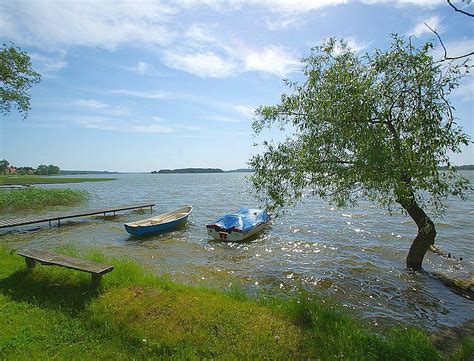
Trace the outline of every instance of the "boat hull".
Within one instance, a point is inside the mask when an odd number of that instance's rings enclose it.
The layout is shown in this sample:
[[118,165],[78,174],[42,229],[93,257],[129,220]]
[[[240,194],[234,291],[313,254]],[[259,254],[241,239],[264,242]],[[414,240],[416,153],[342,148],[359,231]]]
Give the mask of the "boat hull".
[[213,228],[207,228],[207,232],[209,236],[210,236],[216,240],[232,242],[236,242],[243,241],[259,233],[266,227],[269,222],[267,222],[258,225],[252,229],[246,232],[232,231],[219,231]]
[[[192,211],[192,207],[189,206],[189,211],[184,215],[168,221],[164,221],[157,224],[146,224],[149,223],[154,223],[152,222],[160,217],[160,216],[156,217],[146,220],[124,224],[126,231],[130,234],[136,236],[143,236],[167,231],[172,229],[186,222],[188,218]],[[165,216],[174,212],[168,212],[161,216]],[[145,224],[139,224],[143,222]]]
[[163,232],[171,229],[176,227],[181,224],[187,221],[188,216],[187,216],[183,219],[179,220],[160,225],[146,226],[131,227],[126,224],[124,225],[127,232],[133,235],[137,236],[141,236],[150,234]]

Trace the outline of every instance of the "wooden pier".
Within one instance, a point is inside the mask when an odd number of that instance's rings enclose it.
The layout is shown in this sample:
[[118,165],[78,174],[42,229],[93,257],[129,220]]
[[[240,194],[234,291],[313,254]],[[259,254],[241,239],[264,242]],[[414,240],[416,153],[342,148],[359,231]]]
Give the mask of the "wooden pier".
[[44,223],[48,222],[51,227],[52,222],[56,221],[59,228],[61,220],[66,219],[82,217],[86,216],[102,214],[105,216],[109,213],[115,214],[116,212],[128,210],[148,208],[149,207],[151,212],[156,203],[145,203],[143,204],[138,204],[111,208],[98,210],[80,212],[61,215],[55,215],[42,218],[24,218],[5,220],[0,220],[0,229],[4,228],[21,226],[39,223]]

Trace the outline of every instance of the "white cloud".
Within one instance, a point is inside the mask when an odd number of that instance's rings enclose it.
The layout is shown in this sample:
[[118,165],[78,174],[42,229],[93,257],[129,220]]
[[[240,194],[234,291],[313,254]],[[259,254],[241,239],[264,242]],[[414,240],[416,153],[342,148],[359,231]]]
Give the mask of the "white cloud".
[[363,3],[376,5],[379,4],[383,4],[399,6],[414,6],[430,8],[442,5],[446,5],[446,1],[444,0],[362,0]]
[[174,132],[173,128],[164,126],[151,124],[152,125],[129,125],[126,130],[129,131],[137,132],[154,133],[170,133]]
[[425,25],[425,23],[435,30],[439,33],[442,33],[441,23],[441,19],[437,16],[432,16],[429,18],[425,19],[419,23],[412,29],[406,34],[409,35],[413,35],[417,37],[419,37],[427,33],[433,34],[429,28]]
[[128,107],[124,105],[114,106],[96,100],[90,99],[78,99],[74,101],[73,100],[72,105],[85,109],[93,111],[99,111],[105,114],[107,114],[119,116],[126,115],[130,114],[130,111]]
[[219,0],[174,0],[174,3],[185,9],[193,9],[200,6],[203,7],[207,7],[217,11],[234,10],[240,8],[240,4],[245,1],[239,0],[225,0],[227,1]]
[[277,19],[267,19],[266,21],[266,25],[269,30],[274,31],[282,30],[286,29],[295,24],[299,22],[301,20],[297,17],[295,16],[284,16]]
[[[259,6],[267,8],[272,12],[289,13],[301,13],[320,10],[328,7],[349,4],[354,1],[348,0],[228,0],[228,2],[207,0],[188,0],[184,2],[192,3],[195,6],[200,4],[210,6],[217,10],[222,9],[221,4],[225,3],[227,7],[225,8],[232,10],[240,10],[245,6]],[[362,3],[372,5],[377,5],[384,4],[394,6],[413,6],[430,8],[446,4],[445,0],[358,0]]]
[[348,0],[283,0],[251,0],[247,2],[249,3],[257,4],[269,8],[272,12],[295,13],[302,13],[320,9],[325,7],[338,5],[348,3]]
[[296,58],[286,49],[280,46],[268,46],[259,51],[255,51],[251,52],[245,56],[245,69],[248,71],[259,71],[268,73],[282,77],[286,76],[290,73],[297,71],[301,67],[300,61]]
[[86,114],[67,114],[63,116],[49,116],[47,120],[52,121],[68,122],[84,128],[96,129],[119,132],[161,133],[173,133],[178,130],[193,131],[200,131],[199,127],[176,123],[170,124],[170,122],[163,118],[158,116],[153,116],[146,119],[136,119],[136,117],[126,117],[129,113],[128,109],[121,111],[125,108],[122,106],[115,107],[103,102],[92,99],[77,99],[71,103],[71,105],[97,112],[96,113]]
[[[243,11],[250,7],[263,7],[273,12],[288,13],[301,13],[318,10],[329,7],[351,3],[351,0],[225,0],[175,0],[174,3],[185,9],[194,9],[198,7],[206,7],[219,12],[239,11]],[[399,6],[407,6],[430,7],[445,5],[445,0],[360,0],[360,2],[367,4],[383,4]]]
[[83,128],[106,130],[106,131],[127,132],[156,133],[171,133],[176,130],[172,127],[164,125],[152,124],[141,122],[131,121],[127,119],[119,118],[113,118],[95,115],[72,115],[68,114],[64,116],[53,116],[49,117],[49,120],[60,120],[61,123],[68,122]]
[[81,107],[98,110],[96,109],[104,109],[108,107],[108,105],[102,102],[94,100],[90,100],[80,99],[75,101],[74,100],[73,105],[75,105]]
[[183,33],[184,37],[200,42],[204,42],[211,43],[216,42],[216,40],[212,33],[208,28],[208,25],[194,23]]
[[153,70],[153,66],[147,63],[139,61],[135,66],[129,68],[131,71],[137,74],[142,75],[150,74]]
[[240,121],[240,120],[229,117],[222,116],[218,115],[214,115],[212,116],[208,116],[207,119],[216,121],[220,122],[229,123],[239,123]]
[[185,125],[179,124],[174,124],[174,126],[175,128],[190,131],[195,132],[200,130],[202,128],[200,128],[196,126]]
[[347,43],[350,49],[351,49],[355,52],[358,52],[366,49],[369,47],[370,43],[367,43],[361,42],[357,40],[353,37],[349,37],[344,40],[348,42]]
[[148,43],[165,45],[172,41],[174,34],[167,22],[169,18],[176,11],[171,8],[162,4],[158,1],[148,1],[130,2],[105,0],[101,1],[30,1],[18,0],[11,6],[2,6],[0,28],[2,37],[24,44],[58,46],[72,45],[95,46],[111,49],[125,43]]
[[255,111],[255,107],[248,106],[244,105],[232,105],[232,107],[235,111],[248,118],[253,118]]
[[241,72],[240,59],[239,51],[229,45],[229,39],[224,40],[220,39],[224,37],[222,28],[219,28],[217,24],[213,24],[193,23],[182,33],[179,39],[179,45],[167,49],[163,51],[162,61],[168,67],[186,72],[201,77],[225,78]]
[[55,75],[55,73],[65,68],[68,64],[65,59],[66,55],[66,51],[59,51],[56,56],[47,56],[37,53],[33,53],[29,54],[33,64],[33,68],[37,71],[43,76],[50,77]]
[[233,61],[229,59],[225,59],[214,52],[208,51],[202,53],[196,52],[187,53],[185,52],[169,50],[165,52],[163,60],[168,67],[184,71],[204,78],[207,77],[224,78],[232,75],[238,72],[237,64]]
[[120,89],[118,90],[111,90],[110,92],[115,94],[119,94],[128,96],[149,99],[175,99],[180,97],[169,92],[163,91],[139,91]]
[[[77,2],[69,1],[38,1],[16,0],[14,6],[0,5],[0,36],[22,44],[40,47],[61,48],[68,46],[86,46],[113,49],[123,45],[141,46],[145,45],[159,45],[152,48],[160,54],[165,65],[171,68],[187,72],[203,78],[209,77],[222,78],[249,71],[258,71],[280,77],[284,77],[300,68],[299,55],[295,55],[291,50],[277,44],[269,44],[256,50],[245,44],[232,33],[226,33],[226,27],[218,22],[194,22],[188,26],[183,21],[183,15],[196,15],[200,7],[217,12],[255,11],[261,14],[262,10],[267,11],[264,20],[268,28],[272,30],[282,29],[300,23],[303,14],[333,6],[341,6],[350,0],[234,0],[223,1],[213,0],[188,0],[165,2],[161,0],[127,1],[117,1],[107,0],[99,1],[85,0]],[[360,0],[368,4],[428,6],[438,6],[443,0],[408,0],[388,1]],[[127,69],[141,75],[156,75],[156,71],[151,64],[140,61]],[[62,69],[68,64],[61,58],[56,61],[44,62],[46,70],[52,72]],[[127,94],[152,99],[168,98],[166,94]],[[349,44],[356,51],[363,49],[368,45],[354,42]],[[268,15],[277,19],[268,20]]]
[[[0,36],[18,43],[37,46],[63,47],[68,46],[89,46],[113,49],[123,44],[157,44],[163,46],[174,44],[184,31],[180,28],[179,17],[185,12],[192,13],[202,7],[219,12],[254,10],[261,8],[283,16],[278,20],[266,21],[270,29],[284,28],[297,21],[297,15],[333,6],[347,4],[350,0],[231,0],[227,1],[197,0],[166,2],[160,0],[122,1],[103,0],[99,1],[88,0],[78,1],[39,1],[17,0],[12,4],[1,3],[0,8]],[[422,7],[432,7],[445,4],[445,0],[399,0],[395,1],[383,0],[362,0],[365,4],[408,5]],[[186,36],[211,42],[213,36],[203,30],[203,25],[193,25],[184,32]]]
[[[0,35],[5,34],[9,31],[15,27],[15,25],[14,18],[8,16],[7,12],[3,11],[0,11]],[[2,7],[0,4],[0,9],[2,9]]]
[[108,130],[112,130],[111,126],[110,126],[105,118],[94,116],[70,116],[65,119],[66,121],[70,121],[82,127],[86,128],[99,129]]
[[208,116],[207,119],[226,123],[239,123],[243,120],[248,119],[252,119],[254,115],[255,108],[247,105],[235,104],[224,102],[218,102],[212,101],[208,104],[221,111],[226,112],[232,111],[236,115],[230,115],[226,116],[222,115],[216,115]]

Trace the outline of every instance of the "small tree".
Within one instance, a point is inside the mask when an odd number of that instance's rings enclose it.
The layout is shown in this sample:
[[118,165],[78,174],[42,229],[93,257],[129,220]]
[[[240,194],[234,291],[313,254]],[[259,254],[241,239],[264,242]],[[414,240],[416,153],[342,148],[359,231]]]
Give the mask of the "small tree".
[[[313,49],[310,56],[303,59],[305,81],[301,83],[285,81],[294,93],[282,95],[280,105],[259,107],[253,126],[256,134],[277,123],[283,131],[288,125],[295,132],[280,143],[264,142],[262,154],[253,156],[249,162],[255,170],[252,180],[261,198],[271,208],[293,204],[305,194],[317,195],[341,206],[354,204],[360,196],[390,208],[397,203],[410,215],[418,227],[418,233],[408,253],[407,267],[420,270],[424,255],[434,241],[436,233],[434,224],[423,208],[430,204],[437,213],[444,212],[444,201],[448,195],[463,196],[469,185],[467,179],[458,176],[448,157],[449,152],[460,153],[461,146],[469,144],[469,139],[456,124],[448,96],[468,69],[466,64],[447,64],[434,61],[430,55],[431,43],[418,48],[409,41],[394,35],[390,49],[384,52],[377,50],[372,54],[358,57],[344,43],[332,39]],[[439,165],[447,165],[447,171],[438,171]]]
[[4,115],[10,113],[13,104],[18,112],[22,113],[25,120],[30,109],[30,97],[27,92],[33,85],[39,82],[41,78],[40,74],[34,71],[31,66],[30,58],[27,53],[23,52],[17,47],[4,44],[0,51],[0,112]]
[[52,164],[48,166],[48,175],[55,175],[59,174],[60,170],[59,166],[53,165]]
[[34,169],[31,167],[19,167],[18,166],[17,171],[19,171],[21,175],[34,174]]
[[3,159],[4,160],[0,160],[0,172],[1,172],[5,175],[7,169],[9,165],[9,162],[7,160]]
[[36,174],[39,175],[48,175],[48,166],[46,165],[39,165],[36,170]]

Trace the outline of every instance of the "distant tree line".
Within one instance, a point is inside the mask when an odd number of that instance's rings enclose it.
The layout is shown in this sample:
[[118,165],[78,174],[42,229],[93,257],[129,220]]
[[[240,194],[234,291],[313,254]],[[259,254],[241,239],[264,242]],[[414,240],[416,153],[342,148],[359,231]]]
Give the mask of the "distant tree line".
[[221,169],[213,168],[185,168],[181,169],[163,169],[158,171],[158,172],[154,171],[152,172],[153,174],[157,173],[161,174],[182,173],[221,173],[225,172]]
[[150,173],[155,174],[165,174],[186,173],[236,173],[253,172],[253,169],[245,168],[231,170],[225,171],[221,169],[215,168],[183,168],[179,169],[162,169],[158,171],[155,170]]
[[32,174],[41,175],[58,175],[60,172],[60,167],[52,164],[48,165],[40,165],[35,169],[32,167],[27,166],[25,167],[14,167],[5,159],[2,160],[0,160],[0,172],[4,175],[8,173],[11,174],[15,174],[28,175],[26,174],[34,175]]
[[60,171],[60,170],[59,166],[54,165],[50,164],[52,165],[39,165],[37,169],[36,170],[36,174],[41,175],[58,175]]

